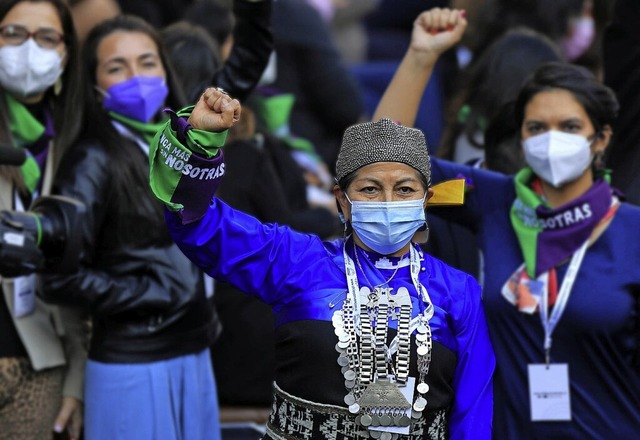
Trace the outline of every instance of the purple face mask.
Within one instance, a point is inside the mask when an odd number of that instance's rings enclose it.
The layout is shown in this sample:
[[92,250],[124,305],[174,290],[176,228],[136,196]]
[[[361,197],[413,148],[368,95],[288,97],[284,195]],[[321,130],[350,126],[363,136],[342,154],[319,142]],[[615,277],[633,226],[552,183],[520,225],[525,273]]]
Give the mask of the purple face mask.
[[565,38],[560,41],[560,46],[565,56],[568,61],[574,61],[582,55],[589,49],[593,42],[595,37],[595,24],[594,19],[590,16],[582,16],[574,21],[572,28],[572,32],[570,36]]
[[103,104],[104,108],[129,118],[145,123],[149,122],[158,111],[163,104],[168,94],[168,90],[164,78],[160,77],[136,76],[125,81],[111,86],[106,92]]

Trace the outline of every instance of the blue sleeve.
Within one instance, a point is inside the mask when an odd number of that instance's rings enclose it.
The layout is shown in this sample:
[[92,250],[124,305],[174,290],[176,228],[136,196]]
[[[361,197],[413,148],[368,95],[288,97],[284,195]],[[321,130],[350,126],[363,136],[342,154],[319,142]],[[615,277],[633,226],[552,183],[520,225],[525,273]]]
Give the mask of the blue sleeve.
[[466,182],[465,202],[463,207],[433,207],[433,212],[446,220],[461,224],[476,232],[485,215],[496,210],[503,210],[511,206],[515,196],[513,178],[497,172],[476,168],[432,157],[431,162],[432,184],[436,184],[443,181],[459,178],[464,178]]
[[230,207],[215,197],[204,217],[199,221],[183,226],[175,213],[167,211],[166,216],[168,228],[176,243],[186,256],[209,275],[216,279],[227,282],[248,294],[257,297],[270,305],[283,300],[292,288],[305,284],[304,280],[314,279],[310,268],[313,263],[325,258],[331,258],[321,240],[315,235],[300,233],[292,230],[288,227],[275,224],[264,224],[253,217]]
[[465,301],[461,301],[456,305],[458,309],[454,315],[452,325],[455,331],[458,348],[458,361],[452,387],[456,390],[456,394],[450,418],[450,440],[489,440],[491,436],[491,428],[493,409],[493,400],[492,379],[496,363],[493,348],[490,341],[487,325],[481,299],[481,288],[472,277],[468,276]]

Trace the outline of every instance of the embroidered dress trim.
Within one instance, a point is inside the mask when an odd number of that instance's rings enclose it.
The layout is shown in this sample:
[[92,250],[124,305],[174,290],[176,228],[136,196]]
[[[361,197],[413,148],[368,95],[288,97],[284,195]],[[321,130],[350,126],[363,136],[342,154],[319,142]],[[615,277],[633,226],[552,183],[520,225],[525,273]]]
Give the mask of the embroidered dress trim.
[[[274,440],[290,440],[315,439],[338,440],[360,440],[371,439],[370,434],[366,428],[356,423],[356,415],[350,413],[347,408],[334,405],[321,404],[302,399],[287,393],[274,384],[274,398],[271,414],[267,423],[266,430],[268,437]],[[412,419],[409,435],[382,433],[391,435],[390,439],[397,440],[444,440],[448,438],[448,412],[445,408],[429,412],[424,411],[419,419]]]

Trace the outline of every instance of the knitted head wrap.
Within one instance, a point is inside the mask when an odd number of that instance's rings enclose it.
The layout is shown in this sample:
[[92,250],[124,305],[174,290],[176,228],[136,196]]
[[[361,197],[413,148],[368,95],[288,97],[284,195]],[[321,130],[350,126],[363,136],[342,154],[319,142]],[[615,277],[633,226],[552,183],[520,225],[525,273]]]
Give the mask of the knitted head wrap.
[[339,183],[345,176],[362,167],[377,162],[400,162],[412,167],[422,174],[430,187],[431,181],[431,171],[429,154],[423,133],[418,129],[406,127],[395,123],[387,118],[378,121],[356,124],[348,127],[345,131],[336,164],[336,178]]

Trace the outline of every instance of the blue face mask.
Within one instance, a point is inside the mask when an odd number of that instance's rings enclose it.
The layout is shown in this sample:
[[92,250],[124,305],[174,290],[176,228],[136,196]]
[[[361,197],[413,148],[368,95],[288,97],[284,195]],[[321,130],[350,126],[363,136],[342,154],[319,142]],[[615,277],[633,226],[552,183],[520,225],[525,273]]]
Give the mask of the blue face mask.
[[410,242],[413,236],[426,222],[425,211],[423,205],[425,199],[391,202],[365,202],[357,201],[353,202],[347,197],[352,206],[351,213],[351,226],[361,241],[368,247],[379,254],[388,255],[397,252]]

